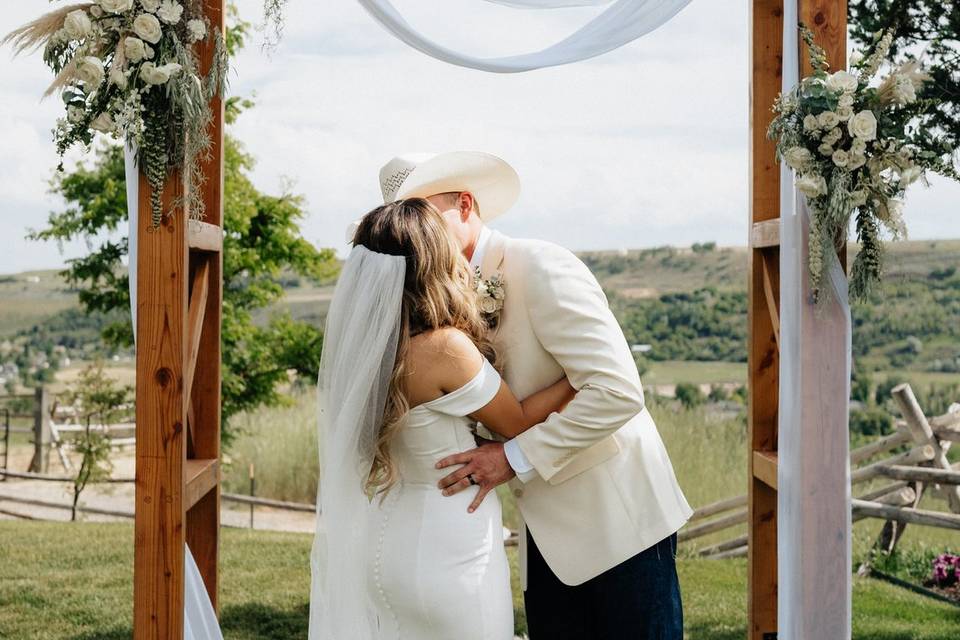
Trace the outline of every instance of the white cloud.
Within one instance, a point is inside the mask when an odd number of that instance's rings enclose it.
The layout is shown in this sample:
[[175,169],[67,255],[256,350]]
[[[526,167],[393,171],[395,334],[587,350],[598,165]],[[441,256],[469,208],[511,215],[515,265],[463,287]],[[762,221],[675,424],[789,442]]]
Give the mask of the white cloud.
[[[309,218],[304,225],[304,236],[320,245],[344,248],[345,225],[380,202],[376,172],[393,154],[413,150],[484,149],[503,156],[516,166],[524,183],[521,201],[497,226],[514,235],[543,237],[576,249],[635,247],[710,240],[741,245],[746,239],[747,180],[748,21],[744,2],[694,2],[660,30],[615,52],[582,63],[523,74],[494,75],[447,65],[416,52],[389,35],[352,0],[322,3],[290,0],[283,43],[270,56],[262,52],[256,36],[235,62],[230,86],[238,94],[256,93],[257,107],[243,115],[233,130],[258,160],[253,179],[260,188],[276,192],[289,178],[308,199]],[[0,81],[6,89],[0,113],[4,137],[17,142],[0,162],[0,234],[16,239],[57,203],[44,191],[56,158],[48,134],[59,108],[55,101],[36,103],[49,78],[37,55],[14,61],[0,54]],[[473,0],[446,0],[442,3],[400,0],[395,2],[412,23],[443,43],[481,55],[503,55],[535,50],[562,38],[595,13],[597,9],[573,9],[556,12],[519,11]],[[907,213],[914,237],[943,236],[959,189],[942,181],[929,191],[916,190]],[[54,247],[16,241],[17,250],[0,255],[0,272],[60,264]],[[43,10],[42,3],[19,3],[0,16],[0,31],[5,32]],[[262,0],[239,0],[242,16],[259,23]]]

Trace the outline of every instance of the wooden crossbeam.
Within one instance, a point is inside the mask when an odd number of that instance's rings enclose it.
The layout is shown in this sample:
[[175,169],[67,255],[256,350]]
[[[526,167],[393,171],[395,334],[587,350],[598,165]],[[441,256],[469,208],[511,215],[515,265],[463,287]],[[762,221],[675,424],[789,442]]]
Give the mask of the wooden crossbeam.
[[189,233],[188,240],[190,249],[199,251],[214,252],[218,252],[222,250],[223,230],[220,226],[200,221],[191,221],[189,225]]
[[779,247],[780,243],[780,221],[778,217],[753,223],[750,236],[750,243],[752,248],[759,249],[764,248]]
[[184,390],[187,406],[190,405],[192,387],[196,370],[209,290],[209,263],[207,259],[202,259],[195,270],[192,283],[188,315],[188,338],[187,359],[184,371]]
[[185,464],[185,482],[186,488],[184,498],[185,508],[190,509],[213,489],[219,481],[219,459],[188,459]]
[[780,283],[779,249],[772,249],[762,253],[762,266],[763,288],[767,310],[770,316],[770,324],[778,350],[780,346],[780,301],[779,297]]
[[753,451],[753,471],[754,477],[758,479],[772,489],[777,489],[778,463],[778,454],[774,452]]

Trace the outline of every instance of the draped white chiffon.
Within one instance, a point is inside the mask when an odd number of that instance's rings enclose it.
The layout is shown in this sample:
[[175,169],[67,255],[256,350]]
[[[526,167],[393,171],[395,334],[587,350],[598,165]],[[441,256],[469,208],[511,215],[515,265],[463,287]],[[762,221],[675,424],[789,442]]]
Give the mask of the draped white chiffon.
[[[807,267],[810,214],[804,196],[795,190],[793,173],[783,164],[781,172],[780,292],[781,347],[780,360],[778,504],[778,637],[782,640],[810,640],[851,638],[851,525],[848,416],[850,374],[851,328],[846,275],[835,254],[829,262],[824,280],[826,303],[819,311],[811,301]],[[797,0],[784,2],[783,91],[788,91],[798,80]]]
[[[594,57],[616,49],[653,31],[679,13],[692,0],[617,0],[596,17],[568,37],[542,50],[524,54],[490,58],[482,58],[442,46],[412,27],[389,0],[358,0],[371,16],[393,35],[410,46],[430,56],[455,65],[498,73],[513,73],[566,64]],[[575,6],[608,4],[600,0],[487,0],[501,4],[522,8],[553,9]]]

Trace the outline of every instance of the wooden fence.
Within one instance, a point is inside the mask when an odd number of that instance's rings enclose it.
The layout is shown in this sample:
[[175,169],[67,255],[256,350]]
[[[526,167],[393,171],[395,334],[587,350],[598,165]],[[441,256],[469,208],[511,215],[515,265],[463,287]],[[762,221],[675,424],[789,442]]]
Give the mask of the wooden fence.
[[[960,442],[960,410],[929,419],[923,413],[910,386],[902,383],[891,391],[903,417],[896,422],[896,431],[850,452],[851,493],[856,495],[857,487],[884,477],[892,481],[855,496],[852,500],[852,517],[854,522],[869,517],[887,520],[877,545],[891,551],[908,523],[960,530],[960,465],[950,465],[945,455],[953,442]],[[678,534],[679,541],[689,541],[743,524],[747,521],[747,495],[741,495],[712,503],[696,509],[689,522]],[[747,554],[747,535],[743,534],[697,550],[700,556],[716,559],[743,556]],[[920,499],[927,488],[946,499],[950,513],[917,509]]]

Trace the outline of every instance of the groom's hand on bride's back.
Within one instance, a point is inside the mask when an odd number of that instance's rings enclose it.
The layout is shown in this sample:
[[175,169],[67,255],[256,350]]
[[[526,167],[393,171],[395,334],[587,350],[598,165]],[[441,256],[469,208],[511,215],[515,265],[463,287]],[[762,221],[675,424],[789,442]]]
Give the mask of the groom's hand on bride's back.
[[446,468],[458,465],[464,465],[438,481],[438,486],[445,496],[451,496],[475,484],[478,486],[478,492],[468,509],[470,513],[474,512],[489,492],[513,478],[515,474],[508,461],[504,452],[503,443],[488,441],[474,449],[444,458],[435,465],[439,469]]

